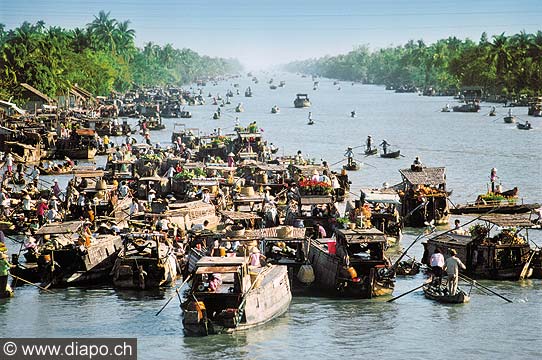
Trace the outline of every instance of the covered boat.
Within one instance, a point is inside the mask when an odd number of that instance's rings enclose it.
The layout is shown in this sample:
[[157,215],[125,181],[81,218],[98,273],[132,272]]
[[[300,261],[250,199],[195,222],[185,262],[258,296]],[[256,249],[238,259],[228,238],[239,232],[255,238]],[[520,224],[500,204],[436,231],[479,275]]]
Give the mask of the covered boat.
[[351,298],[371,298],[375,296],[389,295],[393,292],[395,280],[393,271],[389,271],[389,262],[383,253],[386,246],[386,239],[383,233],[375,228],[365,229],[336,229],[336,239],[318,239],[311,241],[308,258],[314,269],[315,277],[314,286],[316,290],[336,296]]
[[184,333],[189,336],[202,336],[220,333],[227,333],[261,325],[281,315],[286,312],[292,299],[286,266],[270,265],[263,267],[249,267],[249,258],[241,257],[203,257],[197,262],[187,300],[182,304]]
[[449,194],[446,190],[446,169],[443,167],[418,167],[413,165],[410,169],[405,169],[399,170],[403,178],[403,182],[398,187],[400,188],[399,193],[401,203],[400,214],[402,216],[405,226],[420,227],[425,226],[425,223],[434,221],[434,225],[443,225],[448,224],[449,214],[448,198]]
[[143,290],[157,288],[163,286],[172,286],[177,278],[177,268],[176,257],[172,246],[165,242],[164,234],[156,233],[132,233],[124,235],[123,242],[123,248],[119,253],[111,273],[115,287],[119,288],[138,289]]
[[398,195],[394,189],[373,189],[361,188],[361,199],[372,206],[370,213],[370,221],[373,226],[381,231],[385,234],[389,246],[394,245],[399,243],[402,237],[402,229],[403,225],[400,219],[398,208],[401,203]]
[[[481,217],[485,224],[477,224],[471,228],[470,234],[465,234],[457,231],[447,232],[430,239],[423,244],[424,248],[423,263],[428,265],[431,254],[438,248],[444,255],[452,249],[456,251],[457,255],[466,267],[466,274],[471,277],[500,280],[515,280],[528,277],[532,274],[531,263],[533,251],[530,247],[527,239],[519,234],[515,229],[522,229],[534,225],[527,215],[488,214]],[[492,229],[495,235],[489,234]]]
[[296,98],[294,101],[294,106],[297,108],[311,107],[311,103],[309,99],[307,94],[298,94],[297,93]]

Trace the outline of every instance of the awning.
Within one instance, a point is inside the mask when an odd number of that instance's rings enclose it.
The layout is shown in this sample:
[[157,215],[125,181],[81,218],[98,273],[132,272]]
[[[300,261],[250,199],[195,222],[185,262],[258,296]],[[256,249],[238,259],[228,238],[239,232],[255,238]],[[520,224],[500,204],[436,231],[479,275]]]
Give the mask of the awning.
[[482,216],[478,219],[489,222],[503,228],[516,227],[521,227],[526,228],[531,227],[534,225],[531,219],[531,214],[527,213],[522,214],[488,214]]
[[361,191],[365,196],[365,201],[371,203],[377,203],[396,204],[400,204],[399,197],[397,193],[393,192],[383,192],[379,190],[371,189],[361,189]]

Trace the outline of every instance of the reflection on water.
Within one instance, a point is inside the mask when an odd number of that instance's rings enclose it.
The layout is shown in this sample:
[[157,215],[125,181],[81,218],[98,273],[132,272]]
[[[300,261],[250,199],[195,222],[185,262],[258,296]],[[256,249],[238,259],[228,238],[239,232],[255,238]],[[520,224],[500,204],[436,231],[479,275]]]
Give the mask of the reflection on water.
[[[515,301],[511,305],[496,297],[473,289],[470,303],[457,306],[439,304],[425,299],[420,290],[391,303],[382,298],[356,301],[331,299],[311,296],[294,298],[288,313],[260,327],[230,335],[220,335],[204,338],[185,338],[182,333],[182,325],[178,300],[174,298],[159,316],[154,315],[175,292],[171,289],[153,292],[116,291],[110,287],[87,289],[56,289],[52,295],[29,286],[19,287],[14,298],[0,301],[0,336],[57,337],[138,337],[138,353],[142,359],[252,359],[331,358],[474,358],[540,358],[539,336],[542,319],[542,281],[537,279],[518,282],[479,282]],[[361,159],[374,167],[366,165],[360,171],[351,173],[352,192],[357,193],[360,187],[379,186],[384,182],[395,184],[401,180],[397,169],[408,167],[416,155],[428,166],[447,166],[448,188],[454,190],[452,202],[472,201],[476,194],[485,192],[489,169],[497,166],[504,188],[519,186],[521,196],[527,202],[540,201],[542,170],[540,164],[542,149],[540,138],[541,119],[532,119],[535,130],[523,132],[479,114],[439,113],[441,106],[454,101],[449,98],[432,98],[388,92],[377,86],[343,86],[339,92],[330,80],[321,79],[319,89],[313,92],[311,80],[286,75],[273,77],[286,80],[288,86],[271,92],[265,82],[252,85],[254,98],[234,98],[230,108],[225,108],[221,120],[212,120],[210,116],[217,106],[208,105],[188,108],[193,114],[193,119],[164,119],[168,130],[151,133],[152,140],[167,147],[174,124],[182,122],[209,132],[219,127],[225,132],[232,131],[236,115],[244,126],[255,120],[265,131],[264,137],[280,147],[279,154],[301,150],[317,161],[324,157],[330,164],[342,160],[346,146],[359,146],[370,133],[375,140],[385,139],[403,150],[404,158],[387,160],[375,156]],[[309,109],[294,109],[292,103],[297,92],[309,92],[315,126],[305,126]],[[394,295],[399,295],[420,285],[426,279],[421,275],[398,279]],[[408,247],[420,233],[421,229],[406,229],[401,246]],[[206,87],[204,93],[223,93],[232,86],[228,82]],[[408,253],[421,260],[423,248],[420,240]],[[542,231],[531,231],[530,235],[538,244],[542,244]],[[18,253],[20,244],[7,240],[10,253]],[[233,112],[233,107],[242,100],[246,112],[238,114]],[[281,108],[281,114],[270,114],[270,108],[276,104]],[[238,80],[242,89],[249,85],[249,79]],[[103,166],[106,158],[98,157],[96,163]],[[350,119],[351,110],[356,110],[358,116]],[[470,218],[460,217],[463,224]],[[59,177],[65,185],[67,177]],[[530,149],[528,158],[523,149]]]

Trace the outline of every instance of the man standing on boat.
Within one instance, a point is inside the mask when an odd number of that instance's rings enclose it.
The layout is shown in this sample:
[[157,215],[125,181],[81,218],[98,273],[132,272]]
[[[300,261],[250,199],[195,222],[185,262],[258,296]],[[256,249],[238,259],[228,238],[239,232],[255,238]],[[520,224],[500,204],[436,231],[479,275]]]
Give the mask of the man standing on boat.
[[495,193],[495,182],[496,182],[498,178],[497,174],[497,170],[496,168],[492,168],[490,175],[491,187],[492,194],[493,193]]
[[370,134],[367,138],[366,143],[366,152],[370,152],[372,149],[372,138]]
[[457,256],[456,250],[452,249],[450,251],[451,256],[446,260],[446,268],[448,276],[448,291],[450,296],[454,296],[456,294],[458,285],[459,267],[465,271],[466,267]]
[[383,153],[386,154],[387,154],[388,147],[391,145],[384,139],[380,145],[381,146],[383,147]]

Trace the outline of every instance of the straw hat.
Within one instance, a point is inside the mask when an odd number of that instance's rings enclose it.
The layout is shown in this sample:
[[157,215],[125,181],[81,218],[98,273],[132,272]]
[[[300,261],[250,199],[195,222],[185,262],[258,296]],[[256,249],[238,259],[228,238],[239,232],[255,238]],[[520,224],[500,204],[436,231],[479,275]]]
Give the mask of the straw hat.
[[151,193],[155,193],[157,192],[153,189],[152,189],[148,192]]
[[314,169],[312,173],[314,175],[319,175],[318,170]]
[[25,199],[29,200],[32,198],[27,194],[22,198]]
[[234,157],[236,155],[231,152],[226,156],[230,157]]
[[209,192],[210,190],[208,188],[204,187],[202,190],[202,192]]
[[252,253],[255,254],[260,253],[260,251],[257,247],[253,247],[252,249]]
[[58,181],[59,180],[55,178],[53,181],[53,182],[57,183]]
[[266,190],[271,190],[271,187],[267,186],[263,189]]
[[457,255],[457,251],[455,249],[451,249],[450,252],[451,255],[453,256]]
[[54,195],[49,199],[53,200],[57,200],[58,198]]

